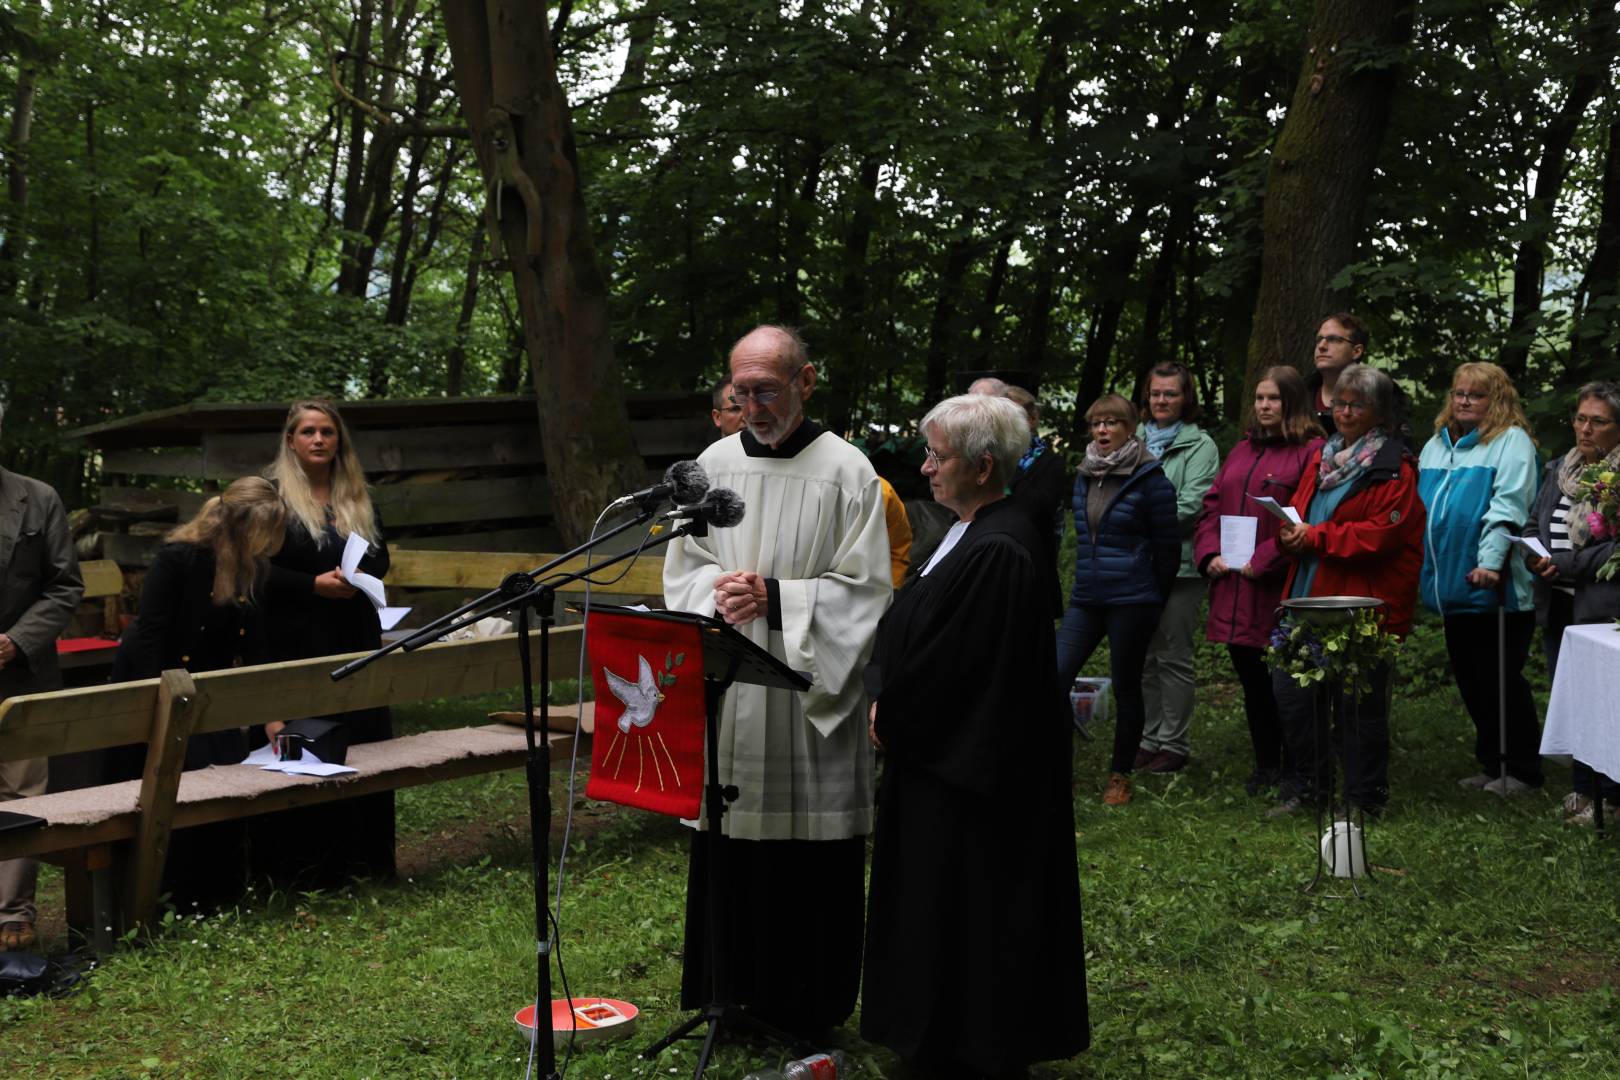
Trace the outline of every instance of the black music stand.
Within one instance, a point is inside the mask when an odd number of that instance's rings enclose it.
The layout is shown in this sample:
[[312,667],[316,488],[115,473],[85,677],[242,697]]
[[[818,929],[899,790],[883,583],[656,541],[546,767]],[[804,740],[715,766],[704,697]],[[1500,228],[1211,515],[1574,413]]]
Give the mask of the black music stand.
[[735,786],[721,786],[718,762],[719,707],[724,694],[734,681],[802,692],[810,687],[811,681],[719,619],[677,611],[650,611],[614,605],[592,605],[591,611],[694,626],[700,629],[705,687],[706,729],[705,735],[706,771],[704,818],[707,827],[698,841],[708,843],[709,896],[706,915],[712,999],[701,1011],[675,1027],[640,1054],[649,1060],[702,1025],[708,1025],[693,1077],[702,1080],[721,1029],[748,1030],[796,1049],[803,1041],[745,1012],[733,999],[729,961],[720,947],[721,931],[728,913],[720,869],[724,846],[716,843],[727,802],[738,796]]

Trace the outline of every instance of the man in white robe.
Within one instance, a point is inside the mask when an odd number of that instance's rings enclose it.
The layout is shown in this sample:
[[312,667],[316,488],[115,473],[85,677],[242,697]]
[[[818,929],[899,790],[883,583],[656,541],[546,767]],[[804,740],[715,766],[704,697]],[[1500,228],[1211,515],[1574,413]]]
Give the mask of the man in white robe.
[[[731,999],[765,1021],[799,1035],[816,1036],[849,1016],[858,990],[864,895],[864,849],[873,814],[871,749],[865,737],[865,705],[861,674],[891,592],[888,539],[879,480],[862,453],[803,415],[817,377],[796,334],[766,325],[741,338],[731,352],[732,398],[744,408],[745,428],[712,444],[699,459],[714,486],[735,489],[747,508],[742,524],[671,543],[664,564],[665,599],[669,608],[716,615],[814,682],[805,693],[736,684],[726,695],[719,720],[720,780],[739,791],[723,819],[722,891],[727,918],[719,948]],[[710,851],[703,837],[695,837],[689,882],[683,1006],[698,1007],[716,1000],[706,924]]]

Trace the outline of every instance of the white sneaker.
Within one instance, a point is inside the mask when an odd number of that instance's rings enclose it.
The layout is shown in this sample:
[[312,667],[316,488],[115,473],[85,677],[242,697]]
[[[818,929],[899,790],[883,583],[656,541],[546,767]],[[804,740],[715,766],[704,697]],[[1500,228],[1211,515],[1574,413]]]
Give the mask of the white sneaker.
[[1515,796],[1533,790],[1532,786],[1521,781],[1509,775],[1504,774],[1502,778],[1491,781],[1483,786],[1485,790],[1498,795]]
[[1480,773],[1460,779],[1457,783],[1461,787],[1467,789],[1484,789],[1494,778],[1488,774]]
[[1571,790],[1562,800],[1562,808],[1565,815],[1577,814],[1589,808],[1591,804],[1591,798]]

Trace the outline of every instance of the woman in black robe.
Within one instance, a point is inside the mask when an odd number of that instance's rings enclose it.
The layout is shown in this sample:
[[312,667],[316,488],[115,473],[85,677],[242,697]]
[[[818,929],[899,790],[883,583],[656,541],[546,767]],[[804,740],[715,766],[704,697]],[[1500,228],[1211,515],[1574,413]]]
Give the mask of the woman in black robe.
[[[872,699],[872,741],[886,754],[874,838],[862,1003],[861,1034],[940,1075],[1021,1076],[1030,1062],[1066,1058],[1090,1045],[1071,786],[1069,723],[1051,676],[1056,664],[1042,537],[1032,522],[1004,499],[1005,483],[1029,443],[1022,410],[1003,398],[967,394],[941,403],[922,422],[929,449],[924,467],[936,500],[959,516],[919,579],[899,594],[880,626],[865,683]],[[1023,1024],[986,1019],[986,993],[1040,1003],[1040,1020]]]
[[[380,618],[369,599],[345,581],[339,568],[348,535],[358,533],[369,543],[359,569],[381,579],[389,567],[389,553],[349,432],[335,404],[322,398],[295,402],[288,411],[276,460],[267,471],[288,507],[285,543],[271,564],[269,590],[271,595],[270,648],[274,660],[290,660],[377,649],[381,643]],[[253,861],[255,872],[285,886],[304,889],[340,887],[356,876],[393,877],[395,829],[393,792],[383,793],[277,813],[254,822]],[[343,722],[348,746],[392,738],[391,711],[381,707],[321,717]],[[264,734],[273,737],[282,725],[269,725]]]
[[[269,652],[262,599],[268,568],[265,558],[279,547],[284,533],[284,506],[273,486],[261,477],[237,479],[223,494],[210,500],[192,521],[172,531],[145,574],[137,617],[124,634],[112,665],[112,682],[159,677],[163,670],[182,669],[197,673],[266,662]],[[228,905],[240,897],[245,883],[244,825],[236,820],[175,831],[166,861],[162,888],[179,911]],[[184,770],[241,763],[248,749],[240,728],[191,736],[186,745]],[[139,744],[110,751],[110,780],[136,779],[142,775],[147,748]]]

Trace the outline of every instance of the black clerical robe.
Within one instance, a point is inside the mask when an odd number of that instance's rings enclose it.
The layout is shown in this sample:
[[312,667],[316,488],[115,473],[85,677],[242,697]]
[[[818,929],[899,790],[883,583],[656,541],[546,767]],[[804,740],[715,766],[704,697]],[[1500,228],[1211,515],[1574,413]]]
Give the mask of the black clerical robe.
[[[1002,501],[981,509],[958,544],[930,572],[901,592],[882,622],[865,682],[878,707],[876,725],[887,755],[879,795],[870,889],[861,1018],[861,1034],[920,1064],[998,1073],[1036,1061],[1067,1058],[1090,1044],[1070,775],[1070,728],[1052,679],[1056,662],[1041,538],[1027,516]],[[990,997],[1039,1005],[1039,1018],[1027,1024],[994,1021]]]

